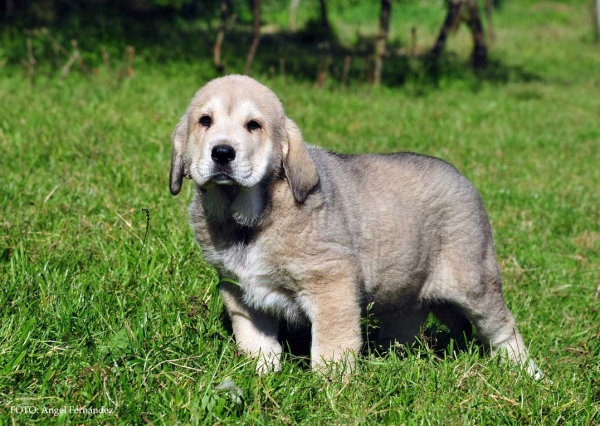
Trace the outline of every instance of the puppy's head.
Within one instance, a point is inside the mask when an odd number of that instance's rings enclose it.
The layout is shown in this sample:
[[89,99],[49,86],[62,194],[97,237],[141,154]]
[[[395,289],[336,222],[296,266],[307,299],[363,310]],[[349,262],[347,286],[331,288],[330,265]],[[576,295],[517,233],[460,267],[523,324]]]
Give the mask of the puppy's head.
[[282,166],[297,201],[302,203],[310,191],[318,182],[318,174],[305,146],[298,128],[291,120],[287,119],[281,102],[271,90],[249,77],[237,75],[231,75],[213,80],[200,89],[194,97],[186,112],[173,132],[172,141],[173,148],[170,178],[170,191],[175,195],[179,193],[184,177],[191,178],[199,186],[205,188],[232,186],[247,190],[254,187]]

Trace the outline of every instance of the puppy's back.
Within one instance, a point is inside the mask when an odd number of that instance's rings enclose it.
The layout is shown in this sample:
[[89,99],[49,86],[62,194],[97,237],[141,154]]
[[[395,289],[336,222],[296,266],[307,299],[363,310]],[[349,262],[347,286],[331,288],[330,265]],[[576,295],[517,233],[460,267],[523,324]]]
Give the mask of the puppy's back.
[[454,208],[473,209],[479,212],[483,207],[479,194],[471,182],[459,173],[454,166],[441,159],[411,152],[401,152],[389,154],[376,154],[350,155],[333,153],[310,145],[309,150],[322,178],[321,188],[325,195],[333,197],[345,195],[361,199],[349,204],[357,208],[369,205],[369,201],[375,204],[389,204],[388,207],[396,206],[409,211],[421,207],[427,210],[424,214],[435,214],[441,209]]

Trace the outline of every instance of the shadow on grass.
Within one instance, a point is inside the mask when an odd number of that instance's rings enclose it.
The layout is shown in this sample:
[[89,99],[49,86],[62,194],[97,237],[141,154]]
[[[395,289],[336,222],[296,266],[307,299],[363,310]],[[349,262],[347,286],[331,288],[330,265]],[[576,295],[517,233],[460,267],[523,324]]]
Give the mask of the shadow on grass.
[[[366,341],[363,350],[364,354],[370,353],[383,358],[393,349],[401,357],[406,357],[418,350],[433,354],[436,358],[443,359],[448,356],[453,357],[461,353],[477,351],[482,358],[487,352],[485,345],[474,336],[469,331],[461,336],[451,333],[448,328],[436,321],[428,321],[426,326],[417,338],[417,342],[409,347],[383,348],[377,344],[378,329],[377,325],[368,328],[363,334]],[[284,348],[284,353],[291,357],[300,367],[306,370],[310,369],[311,326],[293,326],[284,322],[280,328],[280,342]]]
[[459,57],[453,53],[447,53],[436,63],[430,61],[427,57],[424,58],[422,64],[424,68],[426,78],[428,78],[432,84],[436,85],[443,79],[454,79],[458,80],[470,77],[476,78],[477,80],[495,83],[524,82],[541,81],[542,77],[538,74],[528,71],[525,67],[518,65],[511,65],[498,58],[489,58],[487,67],[482,70],[472,70],[469,66],[469,61]]
[[[48,27],[49,35],[69,51],[71,40],[77,40],[84,62],[92,69],[104,66],[107,57],[103,58],[102,51],[106,52],[114,63],[121,58],[127,45],[135,47],[136,66],[168,64],[169,63],[200,64],[200,77],[208,80],[219,75],[213,64],[213,46],[216,35],[216,24],[198,19],[183,19],[176,15],[156,16],[149,20],[104,11],[84,21],[76,15],[64,17],[61,22]],[[472,71],[469,60],[447,52],[437,63],[431,63],[426,55],[414,56],[398,52],[409,52],[404,46],[396,43],[388,49],[393,52],[384,64],[383,85],[395,88],[413,82],[425,90],[437,88],[442,81],[468,81],[476,91],[478,83],[485,81],[501,84],[509,82],[527,82],[542,79],[522,66],[510,65],[499,58],[490,58],[488,68],[479,72]],[[326,46],[319,22],[311,22],[295,33],[274,29],[264,29],[252,69],[253,75],[283,76],[305,82],[315,82],[319,73],[326,65]],[[345,80],[349,85],[370,83],[373,66],[373,50],[374,38],[361,36],[355,44],[350,46],[342,44],[336,35],[331,34],[331,62],[328,67],[329,75],[326,85],[339,85]],[[1,34],[6,58],[12,63],[22,63],[26,57],[25,38],[31,38],[39,69],[53,76],[69,58],[57,51],[57,46],[47,38],[33,32],[39,25],[16,25],[5,27]],[[226,34],[221,53],[226,73],[242,73],[251,41],[251,22],[239,19],[234,28]]]

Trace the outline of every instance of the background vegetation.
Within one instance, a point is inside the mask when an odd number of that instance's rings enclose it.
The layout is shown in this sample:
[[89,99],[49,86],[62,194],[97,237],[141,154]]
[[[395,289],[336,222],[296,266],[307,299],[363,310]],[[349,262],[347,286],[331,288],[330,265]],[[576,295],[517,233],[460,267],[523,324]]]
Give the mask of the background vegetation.
[[[491,218],[507,301],[534,356],[548,378],[540,383],[486,355],[478,342],[451,343],[444,328],[430,320],[417,348],[384,356],[366,349],[357,374],[348,382],[321,379],[306,369],[306,345],[294,345],[281,373],[257,378],[252,362],[237,352],[215,289],[217,276],[202,260],[186,218],[192,189],[188,182],[177,199],[168,194],[170,133],[196,89],[217,74],[211,58],[218,12],[203,1],[188,15],[184,6],[141,20],[133,12],[71,13],[61,17],[32,17],[29,13],[6,20],[0,35],[0,325],[0,424],[227,424],[231,423],[342,424],[600,424],[600,231],[599,227],[600,149],[600,47],[593,42],[588,1],[505,1],[493,16],[495,39],[490,45],[490,67],[482,73],[470,70],[471,35],[463,28],[451,37],[439,69],[429,69],[422,54],[432,46],[445,13],[440,1],[394,2],[390,35],[391,55],[385,65],[383,86],[374,89],[367,81],[369,46],[377,27],[378,5],[367,1],[330,2],[330,17],[337,46],[332,70],[324,88],[314,87],[319,65],[319,39],[312,35],[319,5],[302,1],[296,34],[288,31],[288,2],[263,2],[263,33],[252,74],[275,90],[309,142],[342,152],[384,152],[407,150],[438,156],[456,165],[480,190]],[[250,39],[251,13],[242,3],[235,27],[226,37],[222,56],[228,72],[242,72]],[[353,56],[347,85],[341,86],[344,56]],[[70,407],[113,410],[104,414],[70,413]],[[417,28],[416,52],[410,53],[412,26]],[[306,341],[306,330],[288,330],[287,334],[300,333]]]

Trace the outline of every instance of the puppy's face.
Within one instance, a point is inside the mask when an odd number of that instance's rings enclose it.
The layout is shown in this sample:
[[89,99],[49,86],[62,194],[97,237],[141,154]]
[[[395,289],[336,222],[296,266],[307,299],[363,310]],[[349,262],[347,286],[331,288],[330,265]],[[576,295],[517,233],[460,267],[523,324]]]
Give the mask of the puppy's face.
[[203,206],[208,216],[221,221],[230,215],[238,223],[247,226],[255,224],[260,220],[267,204],[265,188],[276,173],[285,177],[296,201],[301,204],[319,181],[318,173],[296,124],[286,117],[281,103],[275,94],[265,86],[246,76],[232,75],[213,80],[198,91],[172,135],[172,156],[170,178],[170,191],[175,195],[180,192],[184,177],[193,179],[197,186],[204,189]]
[[181,151],[186,175],[194,180],[196,184],[202,187],[210,187],[218,185],[235,185],[248,188],[255,186],[281,162],[281,146],[279,142],[285,123],[285,115],[279,99],[268,89],[252,79],[242,76],[228,76],[230,77],[213,80],[197,92],[174,134],[174,146],[178,137],[182,139]]

